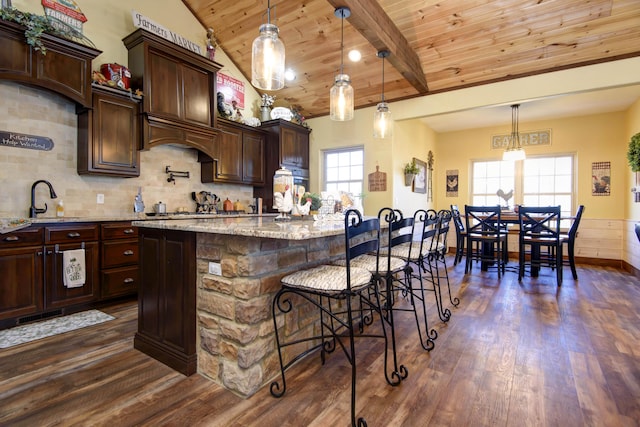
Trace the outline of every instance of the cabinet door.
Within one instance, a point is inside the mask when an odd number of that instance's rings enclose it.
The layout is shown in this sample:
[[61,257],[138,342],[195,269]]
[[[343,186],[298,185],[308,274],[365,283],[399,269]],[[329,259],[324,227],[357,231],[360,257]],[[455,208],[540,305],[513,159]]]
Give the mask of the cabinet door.
[[293,129],[282,126],[281,129],[281,164],[285,166],[300,167],[298,168],[308,169],[309,165],[308,161],[309,157],[308,134],[299,132]]
[[14,317],[18,317],[34,313],[42,310],[43,298],[42,284],[43,266],[43,246],[23,247],[8,249],[0,249],[0,296],[0,320]]
[[99,273],[99,246],[97,242],[85,242],[85,257],[86,279],[83,286],[75,288],[68,288],[64,286],[63,271],[63,252],[66,250],[79,249],[82,244],[74,242],[55,245],[49,245],[45,246],[45,278],[44,282],[45,290],[45,308],[51,308],[64,307],[75,304],[93,301],[99,297],[98,287]]
[[79,115],[78,160],[78,174],[92,174],[126,176],[140,176],[138,149],[140,138],[138,120],[138,103],[121,97],[98,93],[94,93],[93,99],[94,109],[85,111]]
[[242,138],[242,131],[238,129],[234,129],[226,126],[221,126],[216,142],[216,148],[217,156],[214,160],[213,168],[214,178],[214,182],[223,182],[242,183],[243,179],[242,168],[243,143]]
[[210,127],[212,123],[211,106],[210,95],[213,91],[210,74],[206,71],[185,65],[181,66],[183,83],[182,81],[183,118],[185,121]]
[[265,182],[264,149],[265,143],[265,139],[263,135],[249,132],[243,132],[243,181],[250,184],[263,185]]
[[181,119],[181,104],[180,100],[182,95],[180,80],[181,78],[179,65],[174,58],[168,57],[157,51],[149,49],[149,56],[148,79],[145,75],[145,103],[149,113],[175,119]]

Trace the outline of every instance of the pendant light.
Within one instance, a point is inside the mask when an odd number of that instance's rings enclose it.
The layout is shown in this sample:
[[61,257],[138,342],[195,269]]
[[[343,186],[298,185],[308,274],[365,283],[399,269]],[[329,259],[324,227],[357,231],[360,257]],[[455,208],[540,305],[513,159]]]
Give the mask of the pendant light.
[[519,104],[511,105],[512,111],[512,129],[509,144],[507,148],[503,154],[503,160],[509,161],[524,160],[526,157],[525,152],[521,145],[519,130],[518,118],[519,110]]
[[344,19],[349,17],[351,13],[349,7],[337,7],[334,12],[335,16],[340,17],[342,22],[341,39],[341,58],[340,73],[336,75],[334,84],[330,91],[330,116],[331,120],[340,121],[347,121],[352,119],[354,114],[354,95],[349,76],[343,72],[343,56],[344,46],[343,42],[344,32]]
[[390,53],[388,50],[382,50],[377,53],[378,58],[382,58],[382,91],[381,102],[377,104],[376,110],[374,114],[374,130],[373,137],[382,139],[392,136],[392,127],[391,114],[389,107],[384,98],[384,62]]
[[285,74],[285,50],[284,45],[278,37],[279,32],[278,27],[270,22],[270,1],[268,1],[267,12],[267,23],[260,26],[259,31],[259,36],[253,41],[252,50],[252,77],[251,84],[258,89],[265,90],[278,90],[284,88]]

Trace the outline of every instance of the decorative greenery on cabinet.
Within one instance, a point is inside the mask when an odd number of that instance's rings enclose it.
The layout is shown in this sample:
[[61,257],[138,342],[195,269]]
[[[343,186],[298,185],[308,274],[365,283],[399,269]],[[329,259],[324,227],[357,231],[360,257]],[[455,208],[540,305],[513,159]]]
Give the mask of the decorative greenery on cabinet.
[[46,33],[73,41],[77,41],[79,35],[70,30],[66,30],[54,27],[46,16],[29,13],[20,11],[12,7],[0,8],[0,18],[6,21],[11,21],[26,27],[24,34],[28,45],[32,46],[34,50],[39,51],[46,56],[46,48],[41,39],[42,34]]

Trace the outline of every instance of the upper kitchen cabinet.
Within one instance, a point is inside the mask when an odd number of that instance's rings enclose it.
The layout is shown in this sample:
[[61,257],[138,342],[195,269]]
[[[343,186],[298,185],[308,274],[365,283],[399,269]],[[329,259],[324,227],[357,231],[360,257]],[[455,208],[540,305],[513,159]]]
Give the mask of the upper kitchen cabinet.
[[221,65],[142,29],[139,29],[122,40],[128,50],[128,66],[132,76],[132,88],[141,87],[143,92],[142,112],[143,140],[143,148],[169,143],[188,145],[213,157],[213,148],[216,136],[215,128],[216,75]]
[[139,119],[139,102],[130,96],[129,92],[123,93],[116,89],[104,88],[97,86],[93,88],[93,108],[83,108],[78,111],[78,152],[77,168],[78,174],[83,175],[88,174],[127,177],[136,177],[140,175],[140,164],[138,152],[140,142]]
[[201,164],[201,182],[218,182],[257,185],[263,185],[265,181],[265,135],[261,130],[237,123],[220,119],[218,119],[218,132],[215,149],[215,155],[211,157],[202,154],[198,157]]
[[24,33],[25,27],[9,21],[0,20],[0,79],[11,80],[26,84],[37,86],[60,94],[83,106],[91,106],[91,84],[92,60],[99,55],[101,51],[58,37],[46,33],[41,35],[42,42],[46,48],[46,55],[34,50],[26,41]]
[[261,128],[266,130],[269,134],[269,138],[268,151],[277,155],[277,163],[268,166],[283,166],[293,171],[294,175],[304,176],[308,177],[309,163],[309,139],[310,129],[286,120],[279,119],[263,122]]
[[254,197],[260,197],[264,199],[263,207],[266,212],[273,212],[273,182],[271,178],[280,167],[284,167],[291,171],[294,177],[294,182],[309,189],[309,141],[310,129],[283,119],[264,121],[260,127],[267,132],[267,140],[265,152],[265,173],[268,178],[263,186],[254,188]]

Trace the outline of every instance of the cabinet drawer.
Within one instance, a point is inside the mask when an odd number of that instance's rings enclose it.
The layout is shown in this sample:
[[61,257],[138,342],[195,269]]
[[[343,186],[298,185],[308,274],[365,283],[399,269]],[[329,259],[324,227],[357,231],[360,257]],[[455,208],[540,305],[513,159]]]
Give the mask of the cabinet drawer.
[[106,241],[102,243],[102,250],[101,267],[102,269],[120,266],[135,264],[137,265],[139,257],[138,239],[134,240],[122,240]]
[[103,298],[129,294],[133,294],[137,292],[139,279],[137,265],[132,267],[125,267],[112,269],[102,272],[102,280],[101,297]]
[[0,234],[0,248],[14,247],[32,245],[42,245],[44,240],[43,227],[31,227],[5,234]]
[[128,221],[123,223],[105,223],[101,225],[101,234],[103,240],[122,239],[130,239],[138,236],[138,231],[137,227],[132,227]]
[[75,225],[61,226],[53,226],[45,228],[45,235],[46,243],[61,243],[87,241],[97,241],[99,237],[99,229],[97,224],[91,224],[83,225],[73,224]]

